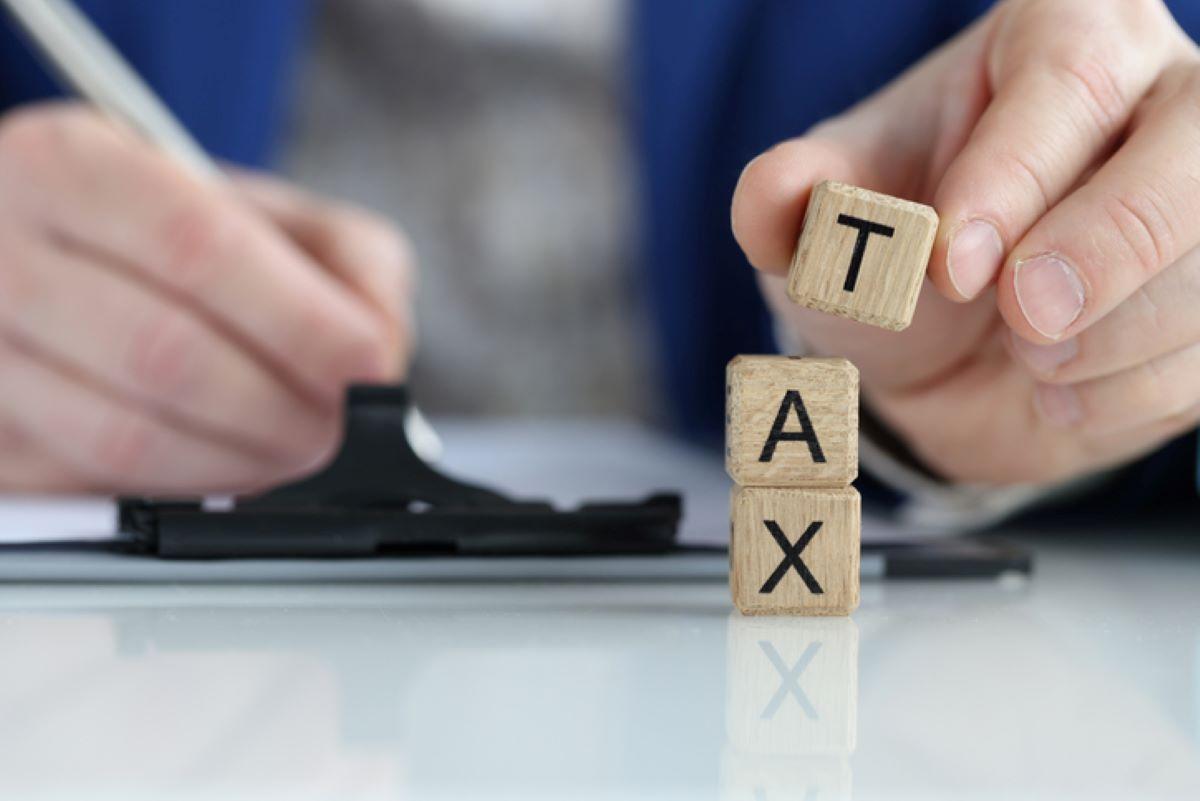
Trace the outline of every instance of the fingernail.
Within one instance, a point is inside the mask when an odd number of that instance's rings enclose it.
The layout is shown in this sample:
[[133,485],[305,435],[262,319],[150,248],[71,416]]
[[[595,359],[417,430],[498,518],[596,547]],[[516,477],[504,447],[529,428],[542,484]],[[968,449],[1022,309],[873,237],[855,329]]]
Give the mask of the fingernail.
[[1055,426],[1062,427],[1070,427],[1082,420],[1083,410],[1077,393],[1072,387],[1041,384],[1035,389],[1035,405],[1043,419]]
[[1019,358],[1037,374],[1049,377],[1059,368],[1077,356],[1079,351],[1078,341],[1074,337],[1047,345],[1032,343],[1013,333],[1011,339],[1013,349]]
[[1016,263],[1014,283],[1017,300],[1022,312],[1030,326],[1047,338],[1058,339],[1080,315],[1084,307],[1085,295],[1084,284],[1076,271],[1063,259],[1053,255],[1042,255]]
[[952,236],[947,255],[949,277],[956,291],[964,298],[973,298],[990,283],[1001,267],[1004,255],[1002,240],[995,226],[984,220],[971,220],[959,227]]

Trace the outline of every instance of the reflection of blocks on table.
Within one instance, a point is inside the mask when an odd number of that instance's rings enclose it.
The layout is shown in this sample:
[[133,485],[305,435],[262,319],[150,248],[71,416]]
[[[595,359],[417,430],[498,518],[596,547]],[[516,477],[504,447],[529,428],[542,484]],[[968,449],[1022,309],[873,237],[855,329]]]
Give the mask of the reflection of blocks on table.
[[814,187],[789,275],[788,293],[792,300],[804,306],[892,330],[902,330],[911,324],[938,225],[938,216],[931,207],[828,180]]
[[720,772],[721,800],[726,801],[833,801],[851,798],[852,786],[851,768],[847,757],[811,757],[769,756],[740,753],[727,749],[722,755]]
[[731,590],[735,606],[744,614],[847,615],[859,605],[860,536],[861,524],[860,497],[854,488],[816,489],[737,487],[732,494],[731,567]]
[[726,731],[729,748],[741,754],[801,756],[847,756],[854,752],[856,740],[858,677],[858,629],[851,619],[744,618],[731,615],[727,631]]
[[726,470],[737,483],[746,486],[846,486],[857,477],[858,437],[858,370],[846,359],[797,358],[782,356],[736,356],[727,366]]

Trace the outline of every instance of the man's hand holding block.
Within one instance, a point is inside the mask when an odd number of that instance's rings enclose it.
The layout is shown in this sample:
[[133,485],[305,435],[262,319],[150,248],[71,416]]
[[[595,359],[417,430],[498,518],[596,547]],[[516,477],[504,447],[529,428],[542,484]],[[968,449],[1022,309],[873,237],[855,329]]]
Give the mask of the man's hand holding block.
[[859,594],[860,502],[857,491],[847,485],[857,476],[858,376],[855,366],[845,359],[806,359],[777,356],[736,356],[727,369],[727,471],[739,485],[732,497],[731,586],[734,603],[743,614],[845,615],[857,607]]
[[892,330],[901,331],[911,323],[938,226],[937,212],[927,206],[828,180],[813,188],[799,242],[792,262],[788,282],[788,296],[800,305]]

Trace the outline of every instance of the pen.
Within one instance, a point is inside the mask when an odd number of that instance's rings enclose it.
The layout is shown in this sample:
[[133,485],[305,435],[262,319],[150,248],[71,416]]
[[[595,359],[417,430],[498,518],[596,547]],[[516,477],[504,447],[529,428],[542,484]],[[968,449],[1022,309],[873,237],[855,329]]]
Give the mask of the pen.
[[[224,180],[220,169],[137,73],[71,0],[0,0],[38,48],[46,62],[61,80],[115,121],[131,128],[194,174],[213,181]],[[426,461],[434,461],[442,454],[439,437],[417,408],[412,405],[406,425],[414,450]]]

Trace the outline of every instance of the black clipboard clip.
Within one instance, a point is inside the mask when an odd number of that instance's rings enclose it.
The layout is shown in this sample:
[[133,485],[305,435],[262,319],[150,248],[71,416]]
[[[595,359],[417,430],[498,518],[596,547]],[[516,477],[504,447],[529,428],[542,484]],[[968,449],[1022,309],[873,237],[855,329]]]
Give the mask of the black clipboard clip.
[[558,510],[551,503],[519,501],[492,490],[453,479],[436,470],[415,454],[404,427],[411,405],[406,386],[355,386],[348,391],[343,446],[331,464],[318,474],[255,497],[237,499],[231,508],[209,508],[200,500],[175,501],[144,498],[119,498],[119,525],[125,550],[170,559],[278,558],[354,558],[394,555],[552,556],[661,554],[677,550],[676,536],[683,510],[679,494],[656,494],[640,502],[590,502],[570,510]]

